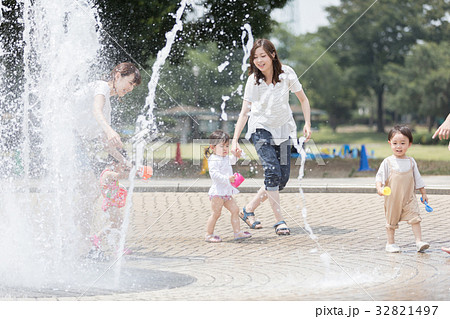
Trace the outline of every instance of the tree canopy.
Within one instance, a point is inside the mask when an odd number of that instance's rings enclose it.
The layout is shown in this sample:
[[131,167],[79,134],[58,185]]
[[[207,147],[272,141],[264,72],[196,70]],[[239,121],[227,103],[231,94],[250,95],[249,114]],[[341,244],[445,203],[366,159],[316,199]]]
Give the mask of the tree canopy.
[[[116,49],[108,52],[109,56],[116,61],[129,60],[131,55],[138,64],[147,65],[148,59],[156,54],[165,44],[165,33],[171,29],[175,20],[173,16],[180,4],[180,0],[149,1],[135,0],[122,1],[118,0],[94,0],[95,4],[99,9],[99,15],[105,35],[105,48],[111,47]],[[171,61],[181,61],[187,48],[195,47],[199,44],[212,41],[218,44],[218,48],[233,48],[240,42],[241,28],[245,23],[249,23],[253,29],[253,34],[257,36],[269,33],[274,23],[271,19],[270,14],[273,9],[283,7],[288,0],[233,0],[227,1],[215,0],[196,1],[196,6],[188,6],[184,15],[184,24],[183,31],[178,34],[178,40],[172,51]]]
[[438,43],[431,42],[416,44],[411,51],[406,57],[404,67],[394,64],[388,65],[384,74],[384,79],[388,85],[391,108],[397,112],[401,112],[404,114],[409,114],[413,113],[423,118],[428,118],[429,130],[436,117],[441,117],[450,110],[450,59],[449,55],[450,49],[450,42],[444,42]]
[[361,93],[368,93],[369,89],[373,91],[377,97],[377,108],[378,112],[377,127],[379,132],[384,131],[384,122],[383,117],[384,111],[383,100],[386,84],[381,75],[387,64],[392,63],[403,65],[405,57],[413,45],[419,40],[429,40],[440,41],[449,35],[449,23],[446,16],[450,8],[450,0],[426,0],[409,1],[389,0],[374,2],[370,0],[342,0],[339,6],[328,7],[330,26],[319,29],[319,34],[324,41],[326,47],[330,46],[339,38],[330,51],[336,56],[341,67],[350,70],[350,84]]

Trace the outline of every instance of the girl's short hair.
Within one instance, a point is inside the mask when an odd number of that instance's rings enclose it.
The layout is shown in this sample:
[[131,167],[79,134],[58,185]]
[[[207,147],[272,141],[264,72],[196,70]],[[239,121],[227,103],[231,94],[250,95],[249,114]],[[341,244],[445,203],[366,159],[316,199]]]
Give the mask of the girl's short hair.
[[[209,144],[214,146],[222,143],[226,143],[229,142],[230,138],[230,135],[222,130],[215,130],[209,137]],[[205,151],[205,157],[207,158],[213,153],[210,147],[207,147]]]
[[137,67],[133,64],[129,62],[124,62],[119,64],[113,68],[110,74],[111,79],[114,79],[115,74],[118,72],[120,73],[122,77],[132,75],[134,75],[133,83],[136,85],[140,85],[142,80],[141,75]]
[[270,40],[266,39],[259,39],[255,41],[255,42],[251,50],[249,60],[250,60],[249,75],[254,73],[256,80],[256,84],[259,85],[261,80],[265,81],[265,77],[263,73],[255,66],[254,61],[255,52],[258,48],[262,47],[268,56],[272,59],[273,67],[273,75],[272,82],[276,84],[281,81],[279,75],[284,72],[282,69],[282,65],[278,57],[276,49],[274,45]]
[[390,141],[393,137],[395,134],[400,133],[405,136],[408,137],[410,143],[413,143],[413,136],[411,131],[407,126],[403,125],[396,125],[389,131],[388,136],[388,141]]

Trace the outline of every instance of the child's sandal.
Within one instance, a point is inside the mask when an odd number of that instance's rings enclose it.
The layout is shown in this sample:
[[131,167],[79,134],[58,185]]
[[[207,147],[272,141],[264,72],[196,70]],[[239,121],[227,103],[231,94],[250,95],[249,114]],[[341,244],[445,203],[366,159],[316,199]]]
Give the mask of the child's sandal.
[[252,234],[246,231],[240,231],[234,234],[234,240],[239,240],[246,239],[252,237]]
[[222,242],[222,239],[218,236],[213,234],[211,235],[206,235],[205,237],[205,241],[209,243],[218,243]]

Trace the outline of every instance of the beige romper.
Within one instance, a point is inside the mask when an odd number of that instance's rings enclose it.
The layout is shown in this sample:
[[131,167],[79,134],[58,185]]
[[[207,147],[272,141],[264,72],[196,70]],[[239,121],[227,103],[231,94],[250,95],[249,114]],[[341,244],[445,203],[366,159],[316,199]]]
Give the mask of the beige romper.
[[385,205],[386,227],[392,229],[398,229],[398,221],[406,221],[410,224],[420,223],[422,219],[419,214],[419,208],[415,193],[415,183],[413,169],[413,163],[411,159],[411,169],[405,172],[399,172],[392,169],[390,161],[388,162],[390,174],[385,185],[390,187],[392,192],[390,196],[385,196]]

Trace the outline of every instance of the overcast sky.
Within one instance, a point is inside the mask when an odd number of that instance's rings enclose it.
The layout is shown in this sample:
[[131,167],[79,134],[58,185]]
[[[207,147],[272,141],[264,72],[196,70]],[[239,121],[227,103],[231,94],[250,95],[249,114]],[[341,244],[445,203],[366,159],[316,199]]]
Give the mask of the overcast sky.
[[315,32],[319,26],[323,26],[328,24],[326,17],[326,13],[324,10],[325,7],[339,4],[340,0],[299,0],[300,8],[300,24],[302,33]]
[[287,22],[292,32],[296,34],[300,34],[317,31],[319,26],[323,26],[328,24],[326,11],[323,11],[325,7],[339,4],[341,0],[291,0],[284,9],[277,9],[273,11],[272,16],[274,19],[280,22]]

